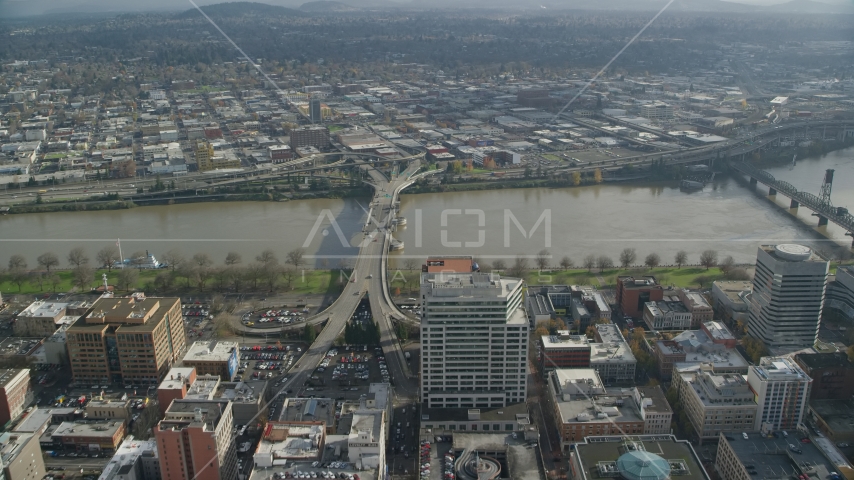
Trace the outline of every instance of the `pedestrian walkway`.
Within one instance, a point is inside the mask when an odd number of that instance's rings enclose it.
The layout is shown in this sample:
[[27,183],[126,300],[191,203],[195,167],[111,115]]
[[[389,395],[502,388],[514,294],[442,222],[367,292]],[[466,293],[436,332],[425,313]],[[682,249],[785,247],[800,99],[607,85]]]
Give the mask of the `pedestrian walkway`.
[[606,285],[607,284],[605,279],[600,275],[602,274],[598,274],[596,275],[596,279],[599,283],[601,288],[602,287],[605,287]]

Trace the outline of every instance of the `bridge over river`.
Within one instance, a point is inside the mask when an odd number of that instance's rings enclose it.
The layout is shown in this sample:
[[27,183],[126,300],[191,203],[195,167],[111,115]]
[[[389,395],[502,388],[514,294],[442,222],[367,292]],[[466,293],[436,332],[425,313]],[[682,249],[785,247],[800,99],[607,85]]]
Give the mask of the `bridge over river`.
[[[797,190],[794,186],[787,182],[779,180],[769,173],[744,162],[731,162],[730,168],[749,177],[751,185],[755,187],[757,183],[761,183],[769,187],[769,196],[774,196],[779,193],[791,199],[790,208],[795,209],[802,205],[813,211],[813,215],[818,217],[818,226],[825,226],[831,221],[846,230],[846,235],[854,237],[854,218],[847,208],[833,206],[830,199],[830,195],[834,170],[830,169],[826,171],[824,182],[821,195],[817,196],[811,193]],[[854,238],[852,238],[852,247],[854,247]]]

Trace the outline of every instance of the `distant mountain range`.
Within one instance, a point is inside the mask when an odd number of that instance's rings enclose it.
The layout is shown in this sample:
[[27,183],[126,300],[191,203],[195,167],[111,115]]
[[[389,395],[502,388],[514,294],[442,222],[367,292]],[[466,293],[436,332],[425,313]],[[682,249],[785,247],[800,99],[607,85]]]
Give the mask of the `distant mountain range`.
[[[308,13],[331,13],[383,8],[391,9],[420,10],[443,8],[460,9],[496,9],[535,10],[587,10],[648,11],[661,9],[668,0],[598,0],[594,3],[587,0],[470,0],[462,3],[457,0],[430,0],[426,2],[413,0],[349,0],[345,3],[334,1],[314,1],[302,4],[300,0],[270,0],[264,3],[248,2],[221,3],[216,0],[194,0],[207,13],[216,12],[224,16],[245,14],[250,7],[254,13],[264,14],[265,10],[276,15],[304,15]],[[182,11],[195,10],[188,1],[154,0],[0,0],[0,20],[45,15],[106,15],[124,13],[164,11]],[[793,0],[786,3],[764,6],[718,0],[675,0],[668,10],[675,11],[736,13],[854,14],[854,2],[828,3],[811,0]]]

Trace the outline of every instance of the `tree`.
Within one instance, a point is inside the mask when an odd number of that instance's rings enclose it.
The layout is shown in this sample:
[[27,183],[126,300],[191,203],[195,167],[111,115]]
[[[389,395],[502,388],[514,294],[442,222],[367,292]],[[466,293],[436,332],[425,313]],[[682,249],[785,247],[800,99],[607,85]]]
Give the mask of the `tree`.
[[31,285],[37,285],[40,292],[43,288],[44,283],[45,281],[45,277],[49,274],[45,274],[35,271],[31,271],[29,281]]
[[213,262],[209,255],[205,253],[198,253],[192,256],[192,261],[197,267],[202,268],[207,268],[211,266]]
[[297,276],[296,270],[290,267],[286,267],[280,270],[279,274],[280,273],[282,277],[285,282],[286,287],[290,290],[293,285],[293,283]]
[[543,270],[547,269],[549,265],[549,261],[551,254],[547,249],[542,249],[544,250],[539,251],[536,258],[536,263],[539,270]]
[[130,269],[121,269],[117,275],[117,285],[121,289],[125,291],[129,291],[137,285],[139,278],[139,274],[138,270]]
[[299,269],[302,264],[304,264],[304,251],[301,247],[288,252],[286,256],[286,262],[294,267],[294,268]]
[[492,267],[494,271],[503,271],[506,267],[506,263],[502,260],[498,259],[493,262]]
[[658,254],[654,253],[649,253],[646,257],[644,261],[645,265],[650,268],[654,268],[658,266],[659,265],[661,260]]
[[582,176],[581,178],[581,173],[577,171],[576,171],[572,173],[572,183],[574,186],[578,186],[581,184]]
[[734,260],[732,256],[726,256],[723,260],[718,266],[721,271],[725,276],[729,274],[733,269],[735,264]]
[[90,260],[85,251],[82,247],[76,247],[69,251],[67,257],[68,263],[73,266],[78,267],[85,264],[88,264]]
[[224,273],[227,283],[233,288],[235,292],[239,292],[243,283],[246,274],[244,269],[236,265],[232,265],[225,268]]
[[105,268],[107,268],[110,272],[113,267],[114,263],[120,260],[118,251],[117,247],[112,245],[108,245],[99,250],[96,255],[96,259],[99,265]]
[[62,282],[61,276],[60,278],[56,273],[52,273],[47,275],[45,280],[47,284],[51,286],[51,290],[55,293],[57,288]]
[[718,260],[718,255],[717,251],[709,249],[702,252],[700,258],[700,264],[708,270],[709,268],[713,267],[717,264]]
[[273,251],[269,249],[263,251],[256,257],[256,261],[265,266],[274,265],[278,265],[279,262],[277,257]]
[[37,261],[38,265],[46,269],[49,274],[51,268],[59,265],[59,261],[58,257],[55,253],[51,252],[47,252],[37,257]]
[[606,269],[613,268],[614,264],[611,258],[605,255],[597,257],[597,266],[600,271],[602,271]]
[[9,270],[8,277],[10,281],[18,286],[19,292],[22,290],[22,285],[28,281],[29,275],[25,269],[21,268],[15,268]]
[[306,323],[304,327],[303,334],[303,340],[309,344],[313,344],[316,338],[317,333],[314,326],[308,323]]
[[167,291],[173,286],[174,278],[172,274],[168,272],[159,272],[155,278],[153,283],[155,288],[159,291]]
[[636,250],[633,248],[624,248],[620,254],[620,262],[622,267],[626,268],[634,264],[637,258]]
[[203,291],[208,281],[213,275],[213,270],[208,266],[196,266],[193,270],[193,275],[201,291]]
[[418,263],[415,259],[409,258],[404,261],[404,267],[407,271],[411,271],[416,269],[418,265]]
[[246,268],[245,272],[247,281],[251,282],[253,286],[253,290],[257,289],[258,282],[261,278],[263,274],[264,268],[262,264],[258,262],[251,262]]
[[677,266],[677,267],[681,269],[681,266],[687,263],[687,254],[688,253],[683,250],[681,250],[676,253],[674,260],[674,262]]
[[745,281],[750,280],[750,276],[747,271],[743,268],[733,268],[727,273],[726,277],[728,280],[741,281]]
[[74,268],[71,273],[72,285],[79,288],[81,292],[86,290],[92,283],[94,279],[94,270],[86,265],[82,265]]
[[602,172],[600,168],[596,168],[594,171],[594,182],[597,184],[602,183],[603,179],[602,178]]
[[131,266],[135,267],[141,270],[143,266],[147,260],[147,253],[143,251],[137,251],[132,254],[130,258],[130,262]]
[[520,255],[515,258],[513,266],[507,272],[509,277],[523,278],[525,277],[529,268],[527,258]]
[[178,265],[176,270],[174,272],[175,275],[186,279],[186,287],[190,289],[190,283],[191,279],[195,278],[195,265],[189,262],[183,262]]
[[227,254],[225,261],[225,265],[230,266],[239,264],[242,262],[242,258],[240,254],[236,252],[232,251]]
[[184,256],[183,256],[180,251],[172,249],[168,251],[161,257],[163,260],[169,267],[174,272],[178,266],[185,262]]
[[589,272],[596,266],[596,259],[595,255],[590,254],[584,258],[583,265],[585,269]]
[[574,262],[567,256],[563,256],[560,261],[560,265],[562,269],[567,270],[573,267],[574,266]]
[[20,269],[26,270],[27,266],[27,262],[23,256],[18,254],[14,254],[9,258],[8,267],[9,271],[13,270]]

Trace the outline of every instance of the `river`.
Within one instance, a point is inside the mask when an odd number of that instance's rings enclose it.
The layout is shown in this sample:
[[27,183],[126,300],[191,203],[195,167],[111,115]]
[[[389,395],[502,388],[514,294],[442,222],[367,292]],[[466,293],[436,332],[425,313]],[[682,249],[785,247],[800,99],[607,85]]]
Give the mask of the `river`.
[[[755,194],[742,182],[727,176],[721,176],[701,191],[684,192],[671,184],[605,184],[578,188],[540,189],[518,189],[432,194],[402,195],[401,210],[408,224],[395,235],[405,242],[405,250],[394,254],[400,264],[410,257],[419,262],[429,254],[474,254],[487,263],[500,259],[509,264],[517,254],[534,255],[545,247],[553,257],[555,265],[565,255],[579,265],[585,255],[608,255],[616,262],[622,248],[635,248],[640,262],[649,252],[659,253],[664,263],[671,262],[677,250],[687,251],[691,262],[697,262],[701,251],[711,248],[740,262],[754,262],[757,246],[763,243],[796,242],[808,244],[827,256],[847,255],[851,239],[835,225],[819,228],[807,208],[791,214],[786,198],[768,199],[761,184]],[[25,256],[32,269],[38,255],[47,251],[58,253],[64,266],[67,251],[82,245],[94,259],[95,251],[120,239],[124,257],[147,249],[157,257],[174,248],[187,257],[199,252],[208,253],[216,263],[222,263],[230,250],[240,252],[246,264],[264,249],[272,249],[283,261],[287,251],[304,247],[315,266],[335,266],[357,253],[360,228],[366,217],[367,199],[319,199],[288,202],[235,202],[143,207],[128,210],[0,216],[0,263],[16,252]],[[799,160],[795,166],[785,165],[765,169],[796,188],[818,194],[826,167],[836,169],[833,203],[854,209],[854,147],[817,157]]]

